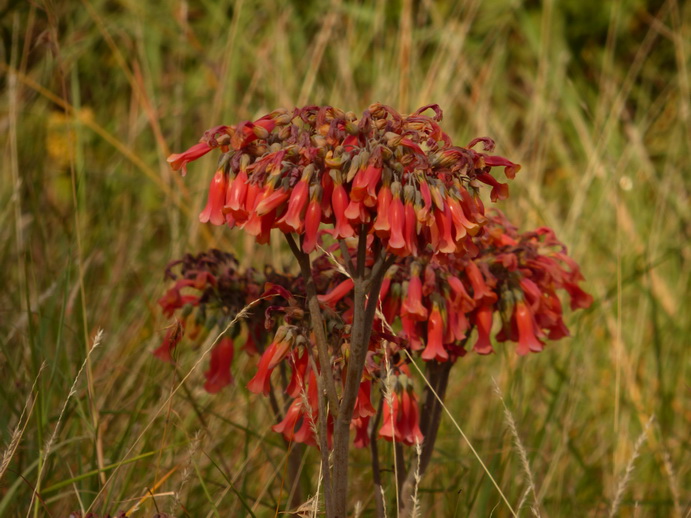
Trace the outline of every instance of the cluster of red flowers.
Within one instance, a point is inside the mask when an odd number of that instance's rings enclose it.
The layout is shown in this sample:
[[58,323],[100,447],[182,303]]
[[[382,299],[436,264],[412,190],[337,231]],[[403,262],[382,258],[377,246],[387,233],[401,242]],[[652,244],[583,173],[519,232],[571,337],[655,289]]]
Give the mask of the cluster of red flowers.
[[166,317],[175,317],[174,322],[168,329],[161,345],[152,353],[160,359],[172,363],[174,351],[184,336],[193,341],[202,339],[214,328],[224,329],[228,324],[247,304],[262,299],[242,322],[221,338],[212,350],[209,369],[205,374],[206,380],[204,387],[209,393],[216,393],[233,381],[231,369],[235,348],[235,342],[241,334],[244,342],[243,349],[252,354],[263,351],[267,340],[264,312],[281,310],[280,302],[272,300],[276,289],[263,298],[265,285],[301,287],[301,279],[287,275],[281,275],[267,268],[262,274],[251,268],[240,273],[238,261],[230,254],[214,249],[197,255],[186,254],[183,258],[169,264],[164,275],[174,283],[158,301]]
[[[556,340],[568,336],[558,292],[563,289],[570,296],[572,309],[588,307],[593,299],[577,285],[582,279],[579,269],[550,229],[543,228],[521,234],[499,211],[488,216],[484,230],[473,239],[480,252],[474,259],[448,254],[399,258],[386,275],[380,296],[381,316],[376,319],[365,369],[352,420],[356,447],[369,445],[368,425],[376,412],[372,404],[372,383],[389,395],[382,398],[383,414],[379,437],[410,445],[422,440],[419,425],[419,407],[402,346],[426,361],[451,362],[466,354],[466,345],[475,329],[473,350],[480,354],[492,353],[491,331],[496,314],[502,325],[494,337],[497,342],[512,341],[518,343],[517,353],[521,355],[542,350],[545,339]],[[261,353],[257,371],[246,387],[254,393],[268,395],[273,389],[272,374],[277,368],[284,369],[284,415],[274,429],[288,440],[317,446],[315,434],[319,407],[315,368],[321,368],[316,359],[309,362],[314,346],[304,305],[304,289],[300,278],[268,272],[261,276],[253,270],[241,274],[233,257],[216,250],[173,263],[183,265],[181,278],[176,277],[169,266],[168,275],[176,283],[159,301],[168,317],[179,311],[184,319],[170,330],[156,355],[169,361],[172,348],[181,339],[183,327],[197,329],[218,324],[224,326],[244,305],[261,297],[265,299],[244,324],[248,330],[243,348],[250,354]],[[334,379],[343,381],[353,309],[352,280],[332,264],[333,258],[321,254],[312,265],[329,334]],[[213,350],[205,388],[213,393],[229,383],[234,344],[230,337],[223,337]],[[333,424],[331,417],[326,421],[329,441]]]
[[[305,287],[302,277],[250,270],[240,273],[234,257],[215,250],[172,263],[166,274],[176,283],[159,301],[167,317],[178,316],[155,355],[166,361],[185,333],[194,340],[200,329],[224,328],[248,304],[259,300],[241,326],[236,325],[212,350],[205,388],[214,393],[232,381],[230,370],[237,341],[244,342],[243,350],[260,356],[257,371],[246,386],[254,393],[275,396],[278,423],[272,428],[287,440],[316,446],[320,396],[317,385],[320,369],[330,369],[337,385],[345,382],[354,312],[353,281],[342,268],[332,262],[349,238],[367,236],[366,266],[371,270],[382,248],[398,257],[384,278],[379,299],[381,311],[375,319],[352,420],[356,447],[369,444],[371,419],[378,414],[373,405],[372,386],[379,388],[381,409],[379,437],[409,445],[422,441],[420,410],[403,349],[427,362],[452,362],[466,354],[469,341],[474,336],[472,350],[484,355],[493,352],[491,333],[496,314],[502,325],[493,340],[518,342],[517,354],[541,351],[546,339],[557,340],[569,334],[563,320],[559,292],[564,289],[570,297],[572,309],[587,307],[593,299],[577,286],[582,279],[578,267],[548,227],[520,234],[500,212],[487,216],[478,194],[479,183],[490,184],[492,201],[507,197],[509,188],[490,175],[493,166],[503,166],[506,177],[512,179],[520,167],[504,158],[472,150],[479,143],[490,153],[495,145],[490,139],[474,139],[467,148],[454,146],[440,127],[441,111],[435,104],[404,117],[389,107],[375,103],[358,120],[355,115],[325,105],[275,111],[256,121],[210,129],[197,145],[168,159],[174,169],[185,172],[186,164],[217,148],[222,151],[200,221],[240,228],[266,243],[273,228],[300,236],[302,252],[312,253],[326,232],[339,242],[312,260],[312,272],[327,332],[330,365],[320,365],[305,303]],[[334,423],[330,414],[325,424],[329,446]],[[363,257],[352,250],[344,263]],[[285,380],[280,397],[274,384]],[[172,273],[181,264],[181,274]]]
[[[300,235],[303,252],[315,250],[322,224],[334,226],[323,230],[339,240],[361,234],[360,226],[379,237],[387,250],[400,256],[416,255],[425,251],[455,253],[475,252],[471,236],[476,235],[484,221],[484,208],[477,194],[478,181],[491,185],[493,201],[508,196],[508,186],[498,182],[490,173],[492,167],[503,165],[506,177],[513,178],[520,167],[507,159],[472,150],[479,143],[490,153],[495,143],[487,138],[473,140],[467,148],[454,146],[439,125],[443,112],[435,105],[425,106],[407,117],[387,106],[375,103],[358,120],[355,114],[327,106],[309,106],[291,111],[277,110],[253,122],[247,121],[235,126],[219,126],[208,130],[200,142],[183,153],[171,155],[168,160],[174,170],[186,171],[186,164],[217,148],[223,152],[209,188],[208,202],[199,221],[241,227],[261,243],[267,243],[272,228]],[[434,116],[424,115],[430,109]]]
[[399,317],[402,333],[412,351],[421,351],[421,358],[426,361],[452,361],[466,353],[465,345],[473,328],[478,332],[472,349],[481,355],[493,352],[490,336],[495,313],[501,321],[501,328],[494,338],[499,342],[513,341],[518,343],[517,354],[522,355],[543,350],[543,339],[557,340],[569,335],[562,318],[562,307],[557,292],[563,288],[571,297],[571,309],[587,308],[593,299],[577,285],[583,279],[577,264],[566,254],[566,248],[556,237],[551,229],[544,227],[522,234],[498,211],[494,211],[475,242],[480,254],[473,258],[444,255],[410,258],[400,261],[388,271],[381,291],[382,311],[388,322],[394,323]]

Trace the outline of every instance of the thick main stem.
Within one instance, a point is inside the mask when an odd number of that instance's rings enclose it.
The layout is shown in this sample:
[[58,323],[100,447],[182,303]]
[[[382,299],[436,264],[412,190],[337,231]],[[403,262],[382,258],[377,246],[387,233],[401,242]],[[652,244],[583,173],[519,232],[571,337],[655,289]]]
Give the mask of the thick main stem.
[[391,262],[382,251],[377,255],[372,269],[368,272],[364,264],[366,248],[366,233],[360,235],[356,270],[356,275],[353,279],[354,285],[354,310],[351,331],[350,356],[348,363],[343,395],[334,427],[333,488],[334,518],[345,518],[347,511],[348,473],[348,455],[350,443],[350,425],[363,371],[383,277]]

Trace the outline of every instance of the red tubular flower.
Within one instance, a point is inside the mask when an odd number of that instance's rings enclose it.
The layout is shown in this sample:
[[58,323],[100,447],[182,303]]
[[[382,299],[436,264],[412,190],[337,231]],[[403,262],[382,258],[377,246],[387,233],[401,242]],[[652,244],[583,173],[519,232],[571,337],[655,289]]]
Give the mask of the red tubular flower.
[[424,437],[419,427],[419,415],[418,404],[415,395],[408,390],[404,390],[401,397],[401,413],[400,411],[401,432],[403,443],[407,445],[412,445],[423,442]]
[[282,232],[287,233],[295,232],[300,233],[303,227],[302,214],[304,208],[308,201],[309,195],[309,190],[308,181],[304,180],[300,180],[296,186],[292,190],[288,203],[288,210],[275,224]]
[[371,404],[371,380],[363,380],[360,385],[353,413],[353,418],[363,418],[375,415],[376,411]]
[[418,328],[416,321],[406,316],[400,318],[401,320],[403,333],[408,341],[409,346],[411,350],[415,351],[423,349],[423,345]]
[[382,238],[388,237],[391,229],[389,218],[389,211],[392,200],[392,193],[389,185],[383,185],[380,189],[377,196],[377,213],[373,228],[373,229],[378,236]]
[[348,278],[349,279],[344,280],[328,293],[324,295],[318,295],[318,300],[322,303],[326,304],[330,306],[334,306],[353,289],[354,283],[352,279]]
[[[480,226],[476,223],[469,221],[465,214],[460,201],[453,198],[449,198],[449,206],[453,220],[457,230],[457,235],[465,236],[465,231],[469,234],[473,236],[477,234],[480,230]],[[464,227],[464,231],[460,231],[459,226]]]
[[400,198],[400,186],[397,182],[392,185],[392,192],[393,198],[391,202],[389,211],[390,231],[388,246],[391,251],[398,255],[405,255],[406,247],[406,242],[403,234],[405,226],[405,213],[403,204]]
[[482,173],[477,175],[477,179],[482,182],[488,185],[492,186],[490,195],[490,199],[494,202],[498,200],[504,200],[508,198],[509,194],[509,189],[508,184],[502,183],[498,181],[491,175],[487,173]]
[[310,254],[316,247],[319,227],[321,219],[321,206],[319,201],[315,198],[310,200],[305,217],[305,232],[302,247],[303,252]]
[[336,221],[334,231],[336,238],[346,239],[355,236],[355,231],[348,221],[345,213],[349,203],[348,196],[342,184],[335,184],[332,195],[332,205],[333,211]]
[[517,350],[518,355],[526,355],[529,351],[537,352],[541,351],[544,347],[543,343],[539,341],[535,335],[535,325],[533,316],[530,310],[523,301],[518,301],[515,305],[514,317],[517,325],[519,337],[519,344]]
[[270,377],[273,370],[278,363],[286,357],[292,344],[292,335],[288,336],[286,326],[282,326],[277,331],[273,341],[264,352],[259,363],[256,375],[248,382],[247,387],[253,393],[268,395],[270,388]]
[[270,188],[268,188],[254,209],[257,216],[263,216],[277,209],[281,204],[287,200],[290,194],[288,191],[281,188],[272,191]]
[[435,302],[431,313],[429,317],[428,328],[427,345],[421,356],[423,360],[428,361],[435,360],[440,361],[446,361],[450,358],[444,347],[443,342],[444,330],[445,330],[443,317],[438,304]]
[[201,142],[196,144],[184,152],[179,154],[171,154],[167,159],[167,161],[171,166],[174,171],[182,170],[181,175],[185,176],[187,172],[186,168],[186,164],[195,160],[203,156],[214,149],[205,142]]
[[235,219],[242,222],[247,219],[247,212],[244,206],[248,190],[247,173],[244,167],[231,182],[229,182],[227,194],[226,193],[225,209],[230,212]]
[[417,241],[417,221],[413,198],[406,196],[406,200],[404,208],[405,232],[406,251],[408,254],[416,256],[418,254]]
[[370,439],[368,429],[370,417],[364,417],[362,418],[354,418],[351,422],[351,428],[355,430],[354,446],[357,448],[364,448],[370,445]]
[[424,438],[419,427],[419,414],[418,405],[415,396],[408,391],[404,389],[401,394],[394,392],[392,399],[393,408],[391,408],[387,399],[384,400],[383,411],[383,422],[378,435],[385,440],[399,442],[409,445],[423,442]]
[[210,185],[207,204],[205,208],[199,215],[199,221],[203,223],[210,222],[215,225],[221,225],[225,223],[225,216],[223,213],[223,209],[225,202],[228,180],[227,176],[221,169],[215,173]]
[[485,282],[484,277],[477,264],[473,261],[468,261],[465,270],[466,273],[473,289],[473,298],[480,303],[483,302],[489,302],[494,303],[497,299],[497,295],[492,291],[489,288]]
[[475,303],[466,290],[461,280],[450,274],[446,279],[455,296],[452,302],[453,308],[464,312],[468,312],[474,308]]
[[218,393],[221,389],[233,382],[233,379],[230,368],[233,360],[234,352],[234,342],[228,337],[223,337],[211,352],[210,364],[209,369],[205,374],[206,380],[203,388],[210,393]]
[[500,156],[484,156],[484,161],[486,165],[491,167],[498,166],[503,166],[505,167],[504,171],[507,178],[511,179],[515,178],[516,173],[521,170],[521,166],[512,162],[505,158]]
[[568,293],[570,297],[570,304],[571,310],[582,308],[584,309],[589,307],[593,301],[593,297],[584,291],[575,283],[569,282],[568,281],[563,283],[564,288]]
[[475,325],[478,332],[478,338],[473,348],[478,354],[489,354],[493,352],[490,336],[493,318],[493,307],[490,305],[482,305],[477,308],[473,316]]
[[283,420],[275,425],[272,426],[272,431],[283,434],[284,438],[289,442],[295,441],[295,427],[298,421],[303,416],[302,399],[295,399],[291,404],[287,411]]
[[426,320],[428,316],[428,312],[422,303],[422,283],[419,274],[419,266],[415,263],[411,268],[411,274],[408,286],[407,295],[403,302],[401,309],[401,316],[409,317],[411,320],[422,321]]
[[358,172],[354,179],[350,195],[351,200],[364,202],[366,198],[376,198],[376,186],[381,178],[382,174],[382,166],[377,166],[373,163],[369,163],[365,169]]
[[169,363],[173,363],[172,352],[181,340],[184,334],[184,323],[178,320],[176,320],[175,324],[169,328],[161,345],[152,354],[161,360]]
[[402,438],[400,431],[397,427],[399,402],[398,394],[394,392],[392,399],[392,408],[387,398],[384,399],[383,407],[382,426],[379,431],[378,436],[386,440],[391,441],[401,442]]
[[435,220],[439,234],[438,251],[444,253],[450,254],[456,252],[456,245],[452,236],[452,230],[453,224],[450,210],[447,203],[442,211],[436,209],[433,211]]
[[305,383],[305,376],[308,369],[308,363],[309,355],[307,351],[303,350],[302,356],[298,356],[298,350],[296,349],[291,355],[291,360],[292,372],[291,379],[287,388],[286,389],[286,394],[294,398],[299,396],[300,392],[304,389]]

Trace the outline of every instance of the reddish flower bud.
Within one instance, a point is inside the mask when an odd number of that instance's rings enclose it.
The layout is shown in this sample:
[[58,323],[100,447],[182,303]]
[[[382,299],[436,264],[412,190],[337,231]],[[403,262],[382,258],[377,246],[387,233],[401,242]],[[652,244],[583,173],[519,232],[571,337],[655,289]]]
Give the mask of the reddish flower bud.
[[310,253],[316,248],[319,226],[321,219],[321,207],[320,202],[316,199],[312,199],[309,203],[305,217],[305,231],[302,246],[303,252]]

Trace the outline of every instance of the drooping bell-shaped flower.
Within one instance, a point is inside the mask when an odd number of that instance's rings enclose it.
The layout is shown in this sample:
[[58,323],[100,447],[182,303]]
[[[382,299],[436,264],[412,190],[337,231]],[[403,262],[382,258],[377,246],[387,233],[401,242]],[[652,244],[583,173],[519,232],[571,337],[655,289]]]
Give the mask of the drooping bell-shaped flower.
[[204,210],[199,214],[199,221],[203,223],[209,222],[215,225],[222,225],[227,221],[223,213],[223,209],[225,202],[228,181],[228,177],[224,171],[220,170],[215,173],[210,185],[207,204]]
[[172,353],[176,346],[177,346],[184,335],[184,324],[182,321],[176,320],[173,326],[170,327],[167,331],[164,339],[161,345],[152,354],[161,360],[169,363],[173,363]]
[[515,318],[517,326],[519,338],[517,352],[520,355],[525,355],[532,351],[538,352],[542,350],[544,346],[535,335],[535,325],[533,316],[524,301],[518,301],[515,305]]
[[444,320],[438,303],[434,302],[433,307],[428,320],[428,329],[427,344],[421,356],[423,360],[428,361],[434,360],[439,361],[447,361],[449,358],[448,352],[444,349],[443,340],[445,327],[444,326]]
[[348,278],[340,283],[335,287],[328,293],[324,295],[318,295],[318,300],[322,303],[332,306],[334,306],[353,289],[354,283],[352,279]]
[[422,283],[420,277],[420,267],[416,262],[411,267],[410,279],[408,283],[407,293],[401,308],[401,316],[407,317],[413,320],[420,321],[424,321],[428,316],[428,312],[422,303]]
[[297,397],[291,404],[286,412],[283,420],[275,425],[272,426],[272,431],[283,434],[286,441],[291,442],[295,440],[295,428],[300,418],[303,417],[303,400]]
[[209,370],[205,373],[206,381],[203,388],[210,393],[216,393],[226,386],[232,383],[233,379],[231,372],[231,367],[234,355],[234,344],[231,338],[224,336],[212,350],[211,354]]
[[493,348],[491,343],[490,336],[493,318],[493,306],[489,305],[482,305],[477,308],[474,313],[474,322],[478,333],[478,337],[473,349],[479,354],[489,354],[493,352]]
[[167,162],[171,165],[171,168],[175,171],[181,170],[182,176],[185,176],[187,172],[186,168],[186,164],[200,158],[205,155],[213,149],[210,145],[205,142],[201,142],[196,144],[184,152],[177,154],[172,154],[167,158]]
[[248,382],[247,387],[253,393],[268,395],[270,388],[270,378],[274,368],[286,357],[289,352],[293,342],[294,338],[293,332],[286,326],[280,326],[277,331],[272,342],[263,353],[259,363],[257,372],[253,378]]
[[316,248],[317,244],[319,226],[321,218],[321,206],[318,199],[315,197],[310,200],[305,217],[305,232],[302,245],[303,252],[310,253]]

